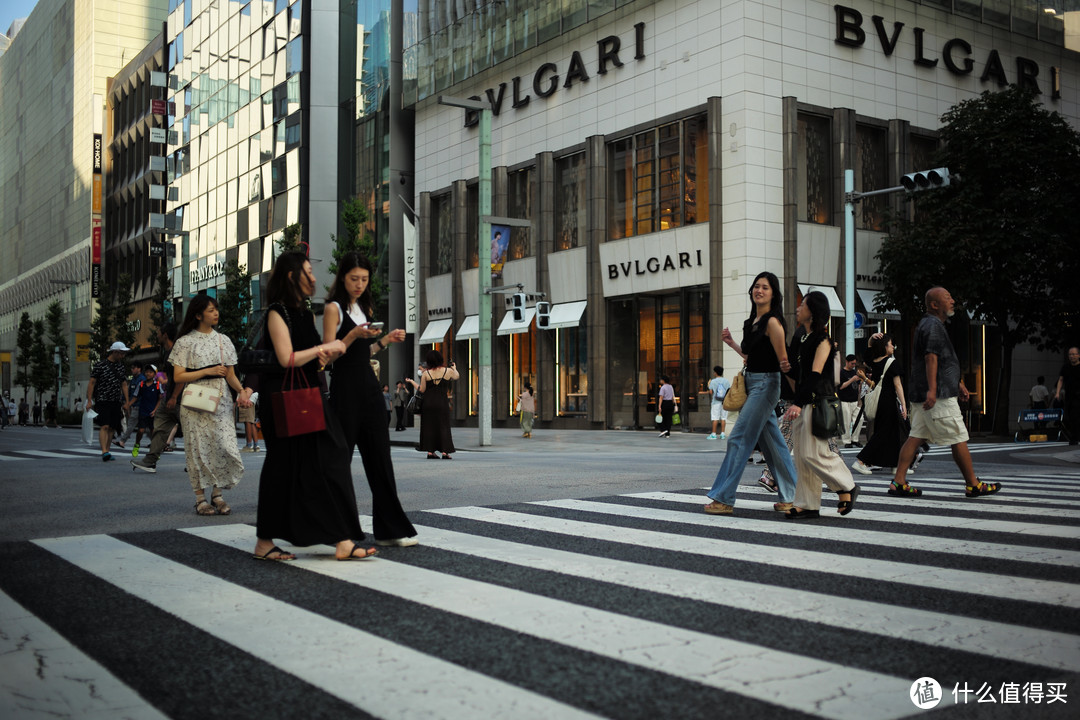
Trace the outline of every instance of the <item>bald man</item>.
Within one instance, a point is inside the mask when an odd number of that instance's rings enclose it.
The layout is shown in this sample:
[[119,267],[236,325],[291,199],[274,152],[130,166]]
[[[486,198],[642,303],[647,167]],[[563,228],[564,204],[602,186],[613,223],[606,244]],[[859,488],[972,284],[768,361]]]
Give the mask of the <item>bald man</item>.
[[966,481],[966,497],[974,498],[999,492],[1001,483],[983,483],[976,477],[967,443],[969,438],[959,405],[959,400],[968,401],[969,393],[963,383],[959,361],[945,327],[945,321],[954,314],[955,301],[944,287],[934,287],[927,291],[925,298],[926,314],[920,321],[914,333],[909,397],[912,404],[910,420],[911,428],[908,439],[901,449],[895,475],[888,494],[902,497],[919,497],[922,492],[906,483],[906,474],[918,449],[924,442],[951,446],[952,456]]

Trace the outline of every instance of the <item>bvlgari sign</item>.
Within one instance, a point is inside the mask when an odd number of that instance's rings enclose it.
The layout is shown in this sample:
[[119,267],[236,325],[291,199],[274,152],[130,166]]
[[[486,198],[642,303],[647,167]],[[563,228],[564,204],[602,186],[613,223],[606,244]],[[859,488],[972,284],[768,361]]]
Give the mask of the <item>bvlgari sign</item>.
[[604,242],[599,245],[604,297],[614,297],[705,285],[710,283],[709,265],[708,224],[700,223],[657,233]]
[[[920,67],[935,68],[941,63],[949,73],[959,76],[971,75],[976,69],[977,65],[971,44],[962,38],[951,38],[942,43],[940,50],[927,46],[925,29],[917,26],[905,31],[905,23],[895,21],[888,28],[883,17],[874,14],[870,20],[885,57],[891,56],[903,34],[910,31],[915,47],[914,64]],[[1039,81],[1040,68],[1036,60],[1015,56],[1012,70],[1007,70],[997,49],[990,49],[979,61],[979,80],[984,83],[993,81],[1000,87],[1008,86],[1010,79],[1017,85],[1031,87],[1042,93]],[[860,49],[866,43],[868,34],[862,13],[851,7],[834,5],[836,28],[835,43]],[[1060,68],[1050,67],[1049,88],[1052,99],[1060,99]]]

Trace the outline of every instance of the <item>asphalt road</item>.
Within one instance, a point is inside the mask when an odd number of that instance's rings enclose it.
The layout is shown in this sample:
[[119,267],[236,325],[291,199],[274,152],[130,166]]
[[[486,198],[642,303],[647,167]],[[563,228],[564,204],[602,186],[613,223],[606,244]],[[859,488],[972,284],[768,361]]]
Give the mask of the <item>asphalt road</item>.
[[[460,450],[451,461],[432,461],[405,446],[393,449],[400,496],[421,536],[417,548],[385,548],[376,560],[329,563],[329,549],[304,548],[294,564],[251,562],[258,472],[265,455],[244,454],[249,473],[229,496],[232,516],[195,516],[181,452],[163,456],[156,475],[132,472],[123,457],[105,464],[79,443],[76,432],[24,428],[0,432],[0,717],[340,718],[367,717],[882,718],[922,715],[908,696],[917,678],[935,677],[943,700],[932,712],[943,717],[1075,717],[1080,661],[1080,469],[1065,446],[973,445],[978,473],[1006,484],[1000,495],[969,501],[946,451],[936,449],[911,479],[927,493],[918,502],[888,497],[886,476],[856,477],[864,491],[854,514],[836,517],[834,496],[826,493],[821,520],[792,524],[770,509],[774,498],[754,483],[759,467],[747,466],[734,518],[715,518],[700,513],[703,495],[722,459],[723,444],[688,434],[661,441],[650,433],[537,433],[532,442],[499,430],[493,448],[475,448],[474,430],[455,431]],[[371,509],[358,459],[353,466],[362,517]]]

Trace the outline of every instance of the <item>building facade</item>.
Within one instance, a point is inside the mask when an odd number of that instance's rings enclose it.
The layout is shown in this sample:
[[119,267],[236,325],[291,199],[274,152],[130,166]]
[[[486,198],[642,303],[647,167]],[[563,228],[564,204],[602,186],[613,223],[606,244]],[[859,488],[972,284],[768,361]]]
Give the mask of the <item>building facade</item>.
[[[738,335],[751,307],[747,289],[757,272],[769,269],[782,279],[788,315],[810,288],[824,290],[833,306],[833,332],[844,347],[845,249],[852,242],[856,259],[853,296],[868,324],[858,336],[898,320],[872,310],[880,284],[876,259],[889,200],[883,195],[859,203],[853,239],[843,233],[844,170],[852,168],[860,193],[895,186],[904,173],[929,168],[941,115],[958,101],[1014,83],[1036,84],[1046,105],[1075,123],[1080,119],[1080,63],[1065,39],[1072,13],[1050,13],[1030,2],[760,0],[718,3],[680,0],[463,3],[431,1],[418,5],[417,44],[406,48],[406,101],[415,112],[415,170],[422,328],[418,350],[434,347],[456,360],[464,377],[456,391],[454,416],[466,424],[477,411],[478,272],[491,272],[496,284],[519,285],[553,304],[549,329],[537,328],[532,306],[517,324],[502,301],[495,304],[493,357],[495,421],[513,423],[515,399],[526,381],[538,389],[538,416],[554,426],[636,428],[652,426],[660,374],[672,378],[686,424],[700,429],[708,425],[708,382],[715,364],[737,372],[742,360],[720,341],[724,327]],[[440,94],[487,99],[492,107],[493,215],[531,221],[531,228],[493,228],[491,269],[478,267],[478,128],[474,115],[436,102]],[[977,429],[996,385],[995,328],[976,324],[956,331]],[[1026,348],[1016,354],[1016,373],[1051,374],[1060,363]],[[1031,383],[1014,381],[1015,406]]]
[[[59,299],[66,313],[65,324],[73,331],[88,331],[92,317],[92,244],[96,216],[100,229],[101,167],[108,79],[139,54],[162,28],[168,0],[58,0],[38,4],[0,59],[0,352],[12,352],[16,344],[16,327],[24,311],[34,320],[43,318],[48,305]],[[72,380],[61,392],[61,403],[67,405],[71,395],[84,392],[90,369],[86,362],[75,362],[76,344],[72,343]]]

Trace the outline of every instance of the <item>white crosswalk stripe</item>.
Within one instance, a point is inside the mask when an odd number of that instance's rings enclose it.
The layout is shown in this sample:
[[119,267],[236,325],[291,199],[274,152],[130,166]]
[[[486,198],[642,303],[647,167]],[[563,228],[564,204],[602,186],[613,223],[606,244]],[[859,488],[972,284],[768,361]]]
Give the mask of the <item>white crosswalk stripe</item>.
[[[827,495],[820,520],[792,523],[771,509],[774,497],[752,486],[741,486],[734,517],[702,514],[703,490],[657,491],[587,499],[548,500],[494,507],[451,507],[416,513],[421,546],[388,549],[379,557],[359,562],[336,563],[326,548],[299,548],[295,563],[249,562],[256,530],[245,523],[198,525],[159,539],[152,532],[33,540],[53,562],[76,568],[108,587],[153,612],[163,612],[180,627],[204,628],[268,672],[285,673],[358,710],[380,718],[577,718],[642,716],[554,689],[516,684],[501,672],[473,666],[437,643],[416,645],[301,601],[311,593],[338,593],[360,612],[375,598],[386,599],[408,622],[468,647],[473,634],[490,631],[520,647],[508,663],[543,663],[548,653],[567,653],[641,674],[643,684],[667,678],[716,697],[711,705],[672,706],[671,717],[719,717],[724,707],[751,702],[762,717],[799,713],[825,718],[903,718],[921,714],[909,697],[912,681],[936,667],[971,669],[970,677],[939,677],[945,690],[940,709],[953,706],[953,682],[979,682],[981,673],[1004,664],[1019,682],[1063,682],[1080,674],[1080,529],[1072,495],[1061,495],[1071,476],[1050,474],[1007,486],[1016,493],[966,501],[959,480],[927,476],[922,482],[934,494],[917,500],[888,497],[885,483],[870,478],[853,514],[840,518]],[[31,635],[69,653],[81,674],[99,677],[112,708],[132,703],[131,678],[96,664],[94,648],[78,650],[0,591],[0,621],[22,617]],[[746,631],[746,622],[787,629],[783,641]],[[553,665],[542,674],[585,673],[587,668]],[[826,646],[851,639],[851,649],[825,652]],[[894,663],[874,660],[878,653],[903,659]],[[372,658],[358,671],[357,658]],[[225,554],[217,565],[205,558]]]

